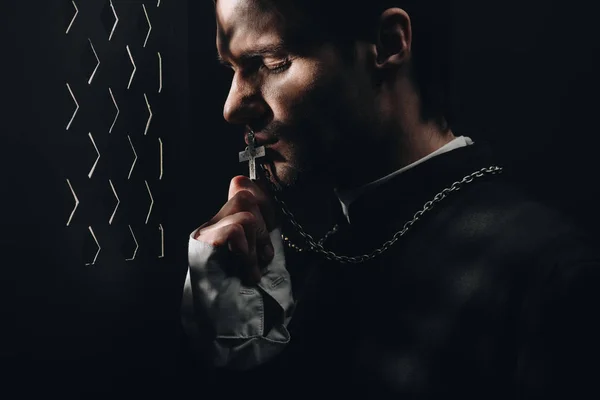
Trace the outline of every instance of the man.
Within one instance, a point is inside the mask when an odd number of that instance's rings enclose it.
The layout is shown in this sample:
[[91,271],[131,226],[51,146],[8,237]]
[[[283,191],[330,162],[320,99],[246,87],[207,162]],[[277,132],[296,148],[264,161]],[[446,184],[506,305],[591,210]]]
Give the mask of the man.
[[[498,168],[486,146],[451,131],[448,82],[448,2],[360,0],[353,5],[335,1],[216,0],[217,47],[220,58],[233,72],[231,87],[224,109],[225,120],[244,128],[248,152],[260,156],[256,181],[239,175],[231,180],[227,202],[217,214],[190,235],[189,268],[183,293],[182,321],[197,355],[215,369],[213,376],[194,376],[194,388],[215,383],[220,393],[264,398],[325,393],[383,398],[574,398],[592,394],[598,356],[596,310],[598,305],[599,259],[585,239],[562,217],[518,192],[503,181]],[[340,213],[333,211],[330,193],[334,193]]]

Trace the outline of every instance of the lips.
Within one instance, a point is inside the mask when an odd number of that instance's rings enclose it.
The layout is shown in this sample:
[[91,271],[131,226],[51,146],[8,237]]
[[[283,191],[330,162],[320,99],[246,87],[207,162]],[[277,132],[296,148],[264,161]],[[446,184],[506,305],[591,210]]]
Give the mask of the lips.
[[[259,132],[255,134],[255,140],[256,146],[266,146],[272,144],[274,144],[277,140],[274,138],[267,136],[269,135],[262,134]],[[249,136],[247,132],[244,136],[245,141],[246,145],[249,145]]]

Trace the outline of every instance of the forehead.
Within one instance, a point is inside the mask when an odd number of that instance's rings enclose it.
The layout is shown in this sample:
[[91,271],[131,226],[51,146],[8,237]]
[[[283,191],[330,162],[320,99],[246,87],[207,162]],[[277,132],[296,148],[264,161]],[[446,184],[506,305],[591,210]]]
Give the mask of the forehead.
[[273,44],[282,40],[281,29],[281,20],[275,12],[269,9],[258,0],[218,0],[216,4],[217,34],[217,47],[220,53],[230,53],[233,55],[243,52],[250,48]]

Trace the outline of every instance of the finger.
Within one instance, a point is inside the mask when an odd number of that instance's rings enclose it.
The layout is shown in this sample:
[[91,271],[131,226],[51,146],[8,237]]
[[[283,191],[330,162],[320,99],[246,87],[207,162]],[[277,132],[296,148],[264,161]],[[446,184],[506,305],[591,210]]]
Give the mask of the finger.
[[254,195],[257,204],[262,214],[266,224],[267,229],[271,231],[276,227],[277,223],[276,219],[275,206],[273,200],[266,190],[262,188],[255,182],[244,176],[236,176],[231,180],[229,189],[228,198],[231,199],[240,191],[248,191]]
[[235,194],[209,222],[208,225],[212,225],[216,224],[232,215],[239,213],[248,212],[252,213],[256,217],[255,226],[255,243],[257,250],[258,257],[263,265],[268,264],[272,259],[274,254],[274,250],[267,225],[262,211],[257,203],[257,197],[248,190],[240,190]]
[[200,229],[198,234],[197,239],[218,247],[227,245],[230,251],[240,257],[243,265],[240,271],[240,276],[248,281],[259,281],[261,277],[257,253],[256,239],[257,221],[255,215],[249,212],[241,212],[236,214],[228,216],[213,225]]
[[253,246],[248,242],[248,237],[246,233],[246,229],[240,224],[231,224],[218,229],[222,235],[228,237],[227,244],[229,251],[239,259],[240,264],[236,265],[234,271],[234,275],[238,276],[243,281],[245,285],[250,286],[260,281],[261,277],[259,270],[256,264],[256,257],[252,255],[252,250]]
[[240,190],[231,197],[228,200],[214,217],[210,220],[208,224],[211,225],[216,223],[227,216],[242,212],[249,211],[254,213],[257,217],[263,218],[258,205],[258,200],[254,194],[247,190]]
[[[255,228],[253,218],[248,218],[242,223],[226,226],[222,229],[226,230],[231,226],[236,226],[234,234],[229,237],[228,244],[229,250],[234,254],[238,255],[242,263],[238,269],[239,276],[246,285],[250,285],[260,282],[261,276],[260,269],[258,265],[257,254],[255,240]],[[240,229],[236,227],[243,227]]]

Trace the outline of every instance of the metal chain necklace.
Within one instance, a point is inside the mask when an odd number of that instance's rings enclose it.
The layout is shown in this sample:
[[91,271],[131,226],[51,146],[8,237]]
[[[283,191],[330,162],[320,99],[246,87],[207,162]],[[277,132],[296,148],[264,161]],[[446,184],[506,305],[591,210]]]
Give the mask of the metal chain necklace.
[[[292,243],[290,239],[282,234],[282,238],[284,242],[290,248],[300,252],[305,251],[310,251],[322,255],[325,259],[345,264],[360,264],[375,258],[383,253],[391,247],[420,219],[422,215],[431,210],[437,204],[446,198],[449,194],[460,190],[464,185],[472,183],[476,179],[489,175],[493,175],[501,173],[504,168],[493,165],[491,166],[482,168],[464,177],[460,180],[455,182],[450,186],[445,188],[424,204],[422,208],[415,213],[412,218],[405,223],[402,228],[393,235],[391,239],[387,241],[380,247],[367,254],[352,256],[338,255],[324,248],[324,243],[327,238],[336,233],[339,228],[337,224],[319,240],[317,241],[301,227],[285,203],[273,194],[274,199],[280,207],[282,212],[288,219],[297,232],[305,241],[309,248],[302,248]],[[273,181],[267,168],[261,163],[260,166],[265,175],[266,180],[269,182],[275,193],[278,190]],[[254,149],[254,136],[251,130],[250,139],[251,144],[250,147]]]
[[[502,172],[502,168],[497,166],[489,166],[476,171],[455,182],[450,186],[438,193],[429,201],[424,204],[423,208],[416,212],[411,219],[406,222],[401,229],[394,234],[391,239],[385,242],[381,247],[376,249],[370,253],[357,256],[350,256],[338,255],[331,251],[326,250],[323,245],[326,239],[338,230],[337,224],[322,238],[317,242],[310,234],[306,233],[302,226],[298,223],[286,204],[275,195],[274,198],[279,205],[283,213],[288,219],[297,232],[306,242],[308,249],[304,249],[294,244],[286,236],[282,235],[284,242],[291,248],[298,251],[311,251],[323,255],[327,260],[347,264],[359,264],[370,260],[382,254],[398,241],[421,217],[424,214],[432,209],[435,205],[443,200],[451,193],[457,191],[463,186],[472,182],[476,179],[489,175],[497,174]],[[267,169],[261,165],[268,181],[273,185]]]

